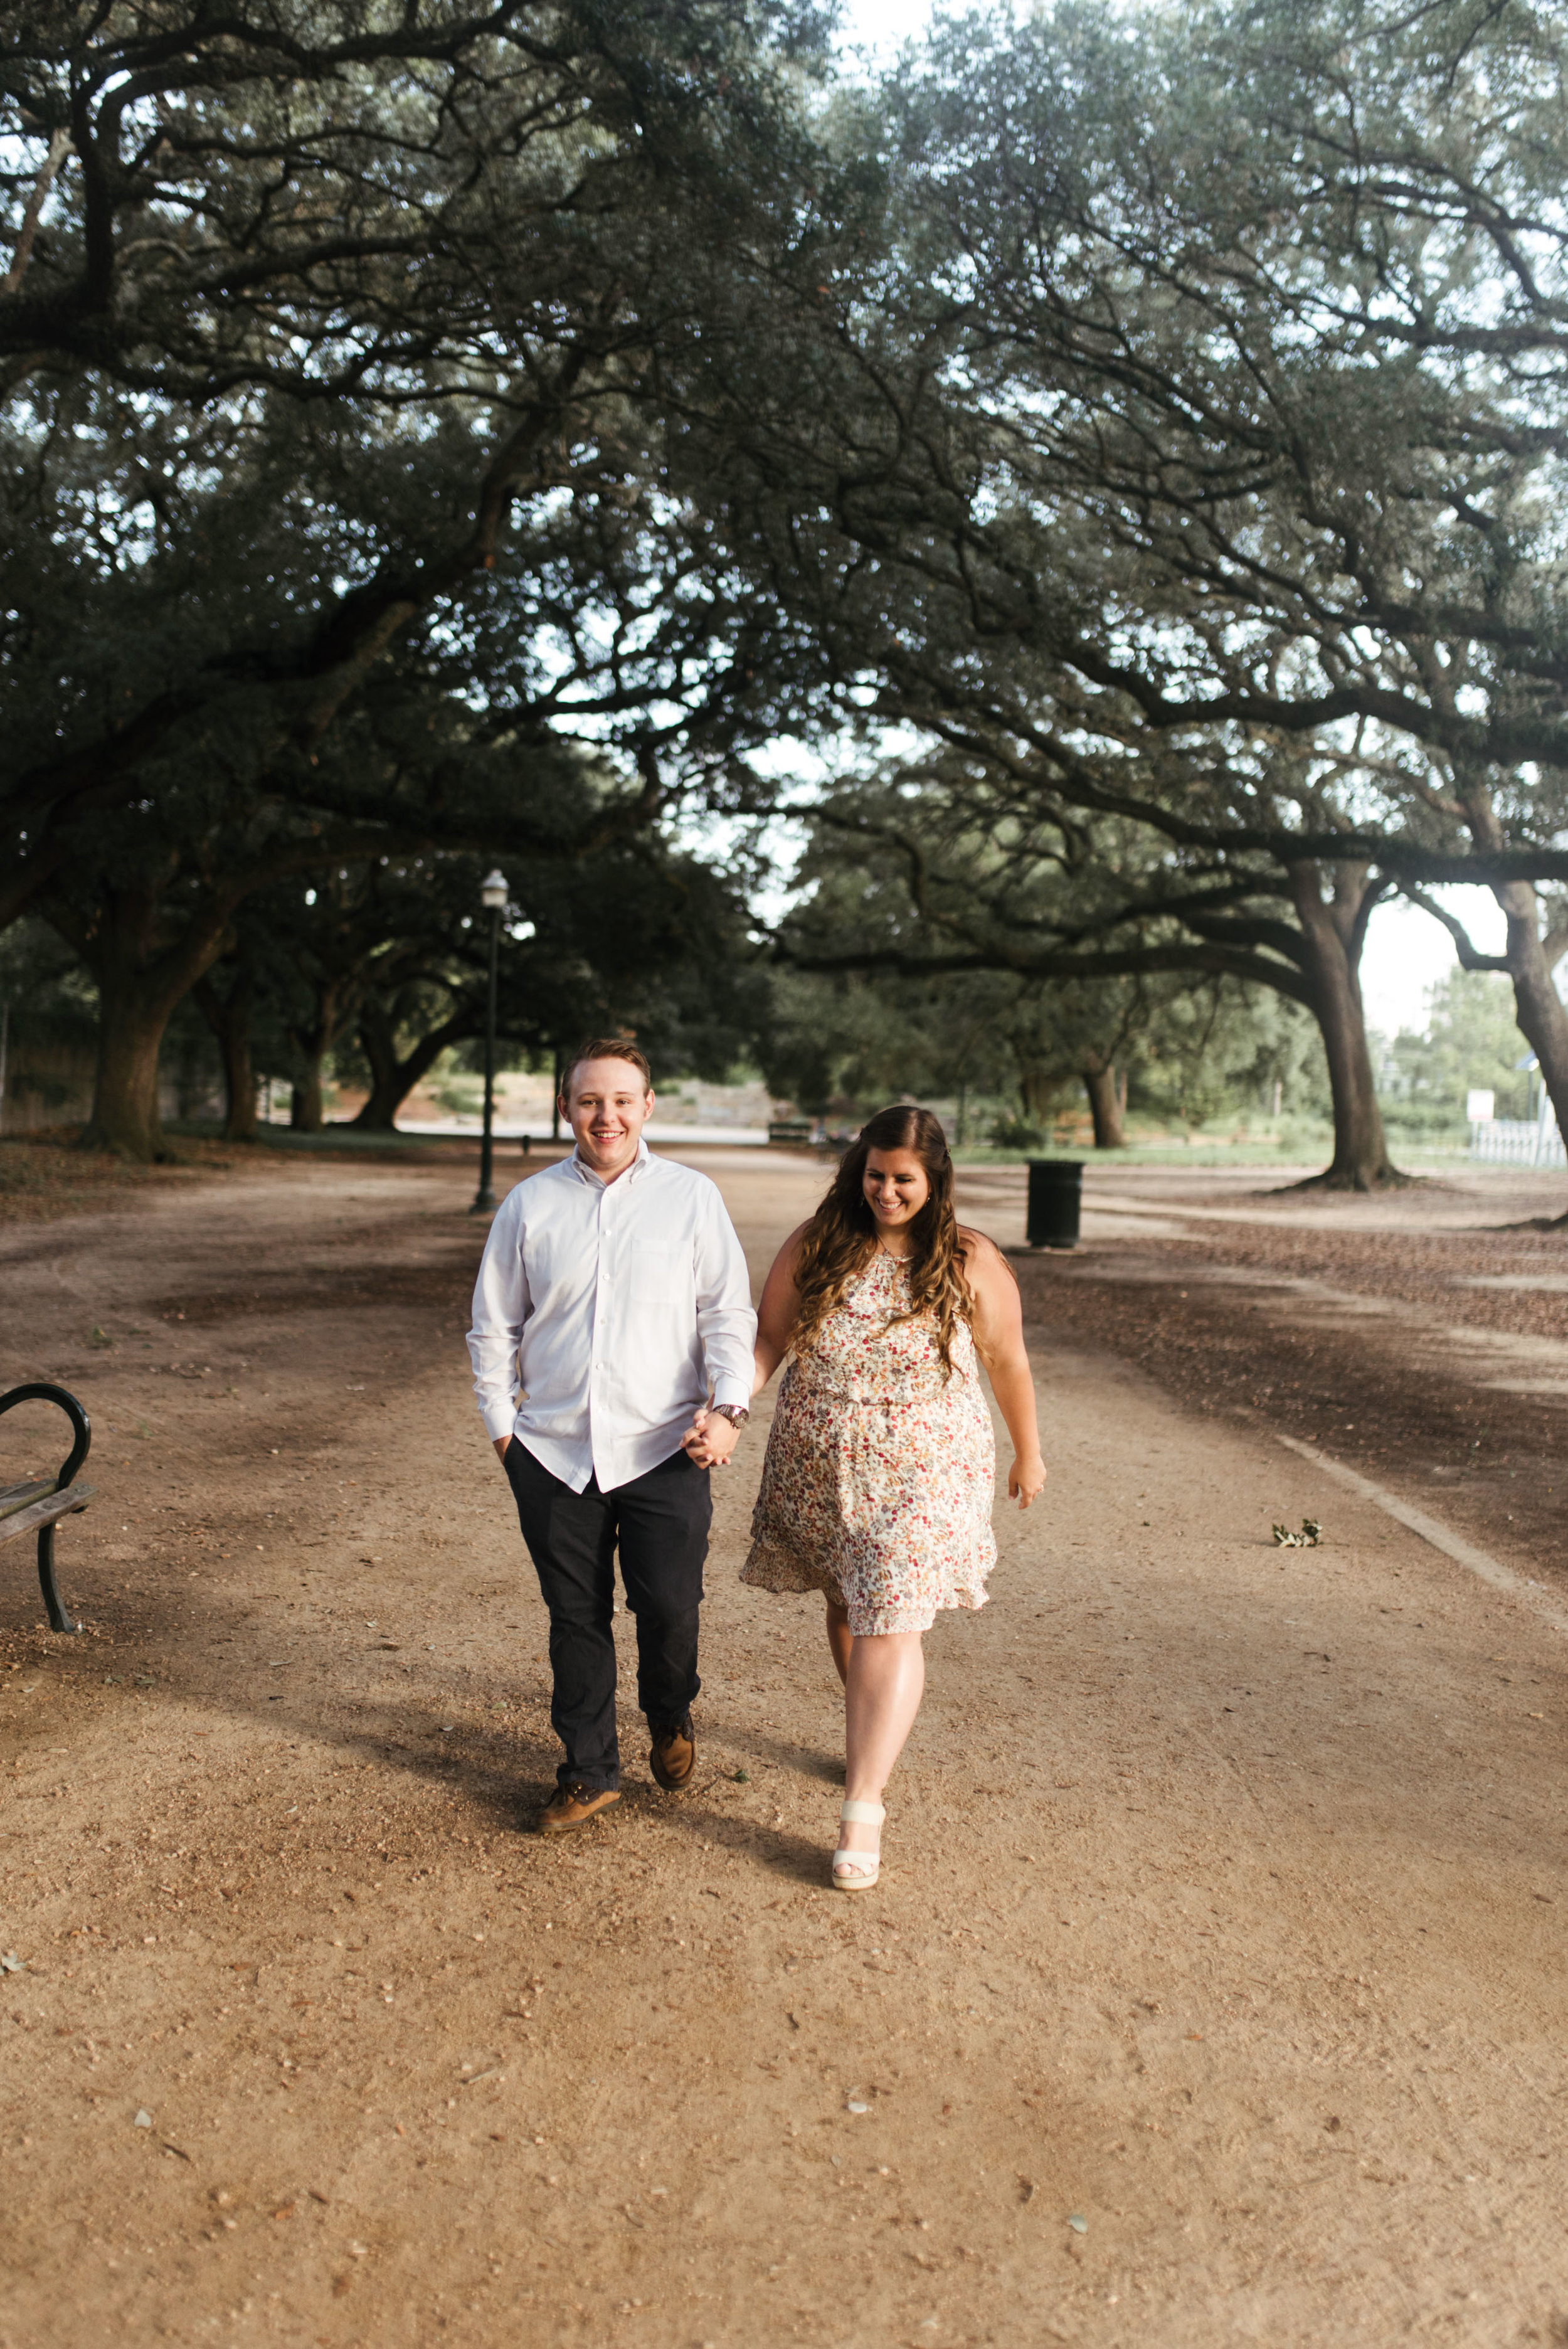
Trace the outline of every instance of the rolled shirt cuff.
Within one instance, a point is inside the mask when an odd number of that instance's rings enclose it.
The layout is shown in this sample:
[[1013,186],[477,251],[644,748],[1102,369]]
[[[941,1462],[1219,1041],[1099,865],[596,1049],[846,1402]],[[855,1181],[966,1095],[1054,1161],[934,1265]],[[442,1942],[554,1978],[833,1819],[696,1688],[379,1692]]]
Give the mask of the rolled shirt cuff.
[[504,1402],[481,1406],[481,1415],[488,1433],[492,1443],[511,1435],[514,1431],[517,1413],[515,1401],[508,1400]]

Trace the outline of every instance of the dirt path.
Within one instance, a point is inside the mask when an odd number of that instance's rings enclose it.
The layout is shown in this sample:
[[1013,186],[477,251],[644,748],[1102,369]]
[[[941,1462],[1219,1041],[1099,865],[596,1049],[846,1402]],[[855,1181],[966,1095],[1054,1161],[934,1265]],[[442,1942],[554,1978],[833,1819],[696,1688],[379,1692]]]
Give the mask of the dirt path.
[[[1441,1512],[1462,1534],[1528,1577],[1547,1577],[1568,1603],[1568,1516],[1563,1453],[1568,1421],[1568,1233],[1540,1225],[1562,1207],[1562,1174],[1470,1170],[1377,1198],[1304,1198],[1248,1175],[1092,1167],[1086,1180],[1083,1249],[1073,1257],[1032,1256],[1019,1264],[1029,1311],[1046,1346],[1090,1344],[1148,1373],[1199,1413],[1237,1418],[1297,1439]],[[1006,1244],[1024,1235],[1024,1175],[1001,1169],[965,1177],[966,1211]]]
[[[853,1904],[824,1889],[840,1723],[813,1602],[761,1600],[735,1585],[762,1430],[722,1489],[707,1619],[700,1791],[678,1803],[646,1784],[634,1716],[620,1813],[565,1850],[518,1832],[519,1805],[550,1780],[542,1610],[467,1390],[460,1334],[479,1236],[465,1215],[472,1171],[278,1164],[0,1240],[5,1380],[55,1371],[89,1400],[101,1501],[61,1539],[87,1638],[44,1636],[17,1544],[0,1555],[0,1947],[26,1961],[1,1981],[5,2347],[127,2341],[748,2349],[758,2343],[1280,2344],[1568,2342],[1563,1640],[1247,1423],[1220,1417],[1191,1369],[1162,1389],[1092,1327],[1105,1256],[1025,1271],[1045,1317],[1037,1359],[1053,1480],[1042,1510],[1004,1517],[993,1607],[932,1636],[930,1698],[892,1795],[883,1889]],[[758,1269],[820,1185],[815,1168],[699,1158],[721,1176]],[[1270,1522],[1322,1516],[1327,1547],[1276,1551]],[[4,1425],[7,1474],[46,1454]],[[970,1187],[1004,1237],[1016,1202]]]

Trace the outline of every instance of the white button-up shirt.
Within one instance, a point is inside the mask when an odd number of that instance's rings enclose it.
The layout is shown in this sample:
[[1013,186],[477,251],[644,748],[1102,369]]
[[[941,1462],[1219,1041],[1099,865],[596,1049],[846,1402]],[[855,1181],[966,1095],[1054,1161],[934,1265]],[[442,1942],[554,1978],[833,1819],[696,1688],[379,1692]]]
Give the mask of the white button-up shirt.
[[542,1465],[578,1492],[593,1477],[606,1493],[645,1474],[677,1450],[695,1410],[707,1400],[750,1405],[756,1322],[745,1258],[717,1186],[702,1174],[651,1154],[641,1142],[632,1167],[607,1185],[573,1155],[516,1185],[494,1216],[477,1281],[469,1343],[480,1409],[491,1439],[513,1433]]

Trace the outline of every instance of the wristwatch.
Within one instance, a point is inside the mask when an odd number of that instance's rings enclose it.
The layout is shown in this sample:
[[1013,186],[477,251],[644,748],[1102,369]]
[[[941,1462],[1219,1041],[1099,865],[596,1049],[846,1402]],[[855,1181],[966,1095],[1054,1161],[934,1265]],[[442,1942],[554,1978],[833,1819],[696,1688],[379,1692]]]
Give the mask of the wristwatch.
[[750,1415],[748,1407],[729,1403],[715,1403],[709,1407],[712,1415],[721,1416],[727,1419],[738,1431],[747,1423]]

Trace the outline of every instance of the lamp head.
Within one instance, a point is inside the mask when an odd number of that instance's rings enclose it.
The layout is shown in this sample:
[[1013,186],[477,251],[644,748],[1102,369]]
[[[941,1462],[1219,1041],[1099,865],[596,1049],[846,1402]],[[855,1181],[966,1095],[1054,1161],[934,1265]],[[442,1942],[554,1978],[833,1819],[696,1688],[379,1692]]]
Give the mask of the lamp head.
[[493,911],[503,909],[508,902],[509,885],[505,875],[497,869],[492,869],[480,884],[481,902],[486,908]]

